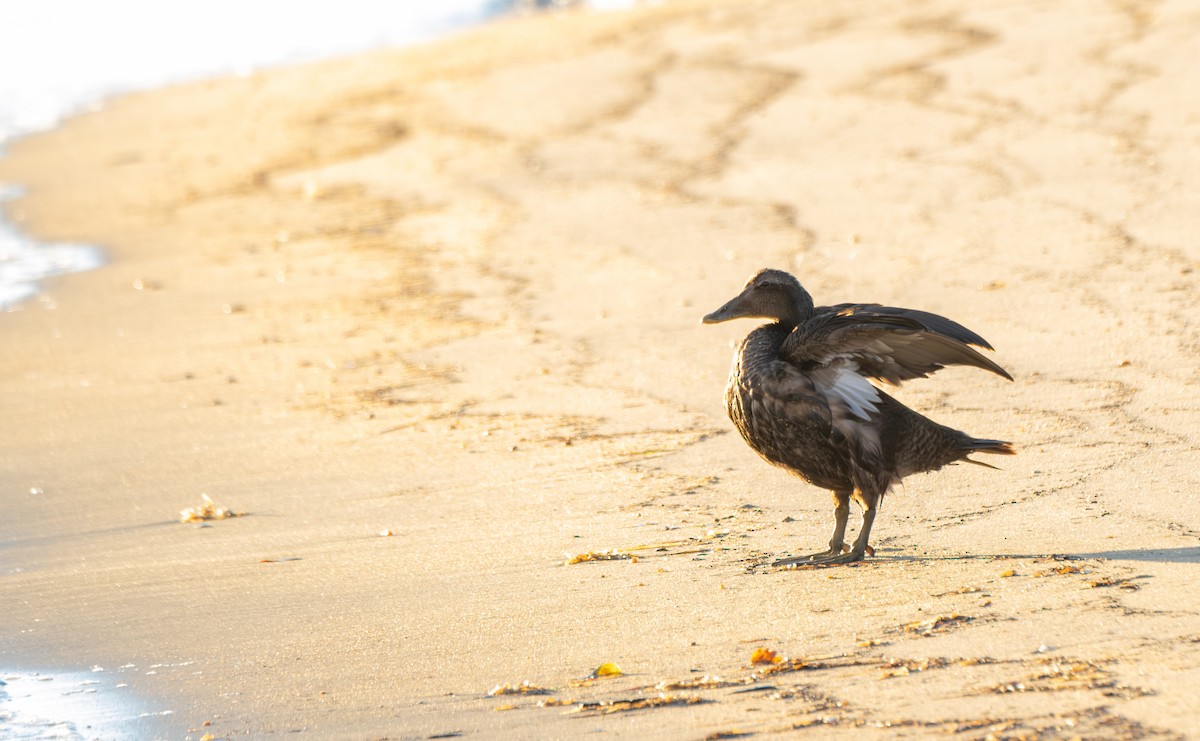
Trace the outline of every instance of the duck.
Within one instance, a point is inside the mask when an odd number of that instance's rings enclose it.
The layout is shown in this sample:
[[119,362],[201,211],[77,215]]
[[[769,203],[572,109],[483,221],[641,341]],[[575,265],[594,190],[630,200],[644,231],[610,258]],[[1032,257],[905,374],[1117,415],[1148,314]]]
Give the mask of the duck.
[[[1012,375],[975,348],[994,350],[980,335],[949,319],[929,312],[881,305],[849,303],[817,307],[798,279],[783,270],[767,268],[752,276],[739,294],[701,320],[709,325],[745,317],[768,320],[748,334],[736,350],[724,398],[727,414],[745,442],[765,460],[833,494],[835,526],[827,551],[776,560],[774,566],[855,563],[874,553],[869,542],[877,511],[885,495],[905,477],[964,461],[993,469],[997,467],[968,457],[973,454],[1014,455],[1017,449],[1008,441],[979,438],[937,423],[904,405],[879,387],[927,377],[948,365],[972,366],[1012,381]],[[852,546],[845,543],[851,499],[862,509],[861,527]]]

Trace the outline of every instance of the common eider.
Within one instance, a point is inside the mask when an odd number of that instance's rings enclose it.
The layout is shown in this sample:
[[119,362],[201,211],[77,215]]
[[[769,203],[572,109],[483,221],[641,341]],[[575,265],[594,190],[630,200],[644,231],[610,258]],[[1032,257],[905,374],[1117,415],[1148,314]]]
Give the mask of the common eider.
[[[724,398],[731,421],[751,448],[768,461],[782,467],[814,485],[833,491],[835,526],[828,551],[776,561],[776,565],[852,563],[871,553],[869,538],[879,504],[889,489],[907,475],[935,470],[958,460],[992,467],[968,458],[971,453],[1015,454],[1014,446],[1006,441],[976,438],[935,422],[911,410],[872,384],[868,378],[892,384],[927,376],[947,365],[970,365],[1013,380],[1005,370],[970,346],[993,349],[982,337],[947,318],[927,312],[872,304],[845,304],[815,308],[811,296],[791,274],[768,268],[753,276],[739,295],[702,319],[707,324],[748,317],[770,320],[750,333],[737,349]],[[844,542],[851,498],[862,507],[862,526],[852,547]]]

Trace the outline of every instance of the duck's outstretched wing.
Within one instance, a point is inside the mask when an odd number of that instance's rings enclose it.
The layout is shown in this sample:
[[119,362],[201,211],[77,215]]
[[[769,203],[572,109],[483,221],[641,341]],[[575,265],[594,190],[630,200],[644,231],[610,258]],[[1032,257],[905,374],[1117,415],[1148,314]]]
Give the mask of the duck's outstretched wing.
[[834,313],[863,318],[876,317],[896,317],[917,322],[926,330],[954,339],[966,344],[984,348],[990,350],[995,350],[986,340],[976,333],[958,323],[943,316],[924,311],[873,304],[864,304],[844,303],[827,308]]
[[1011,376],[1001,367],[969,346],[992,348],[982,337],[947,318],[926,312],[869,304],[843,304],[819,309],[814,316],[795,330],[783,344],[782,358],[802,369],[814,369],[836,364],[854,365],[860,375],[898,385],[903,381],[927,376],[948,365],[967,365],[990,371],[1012,381]]

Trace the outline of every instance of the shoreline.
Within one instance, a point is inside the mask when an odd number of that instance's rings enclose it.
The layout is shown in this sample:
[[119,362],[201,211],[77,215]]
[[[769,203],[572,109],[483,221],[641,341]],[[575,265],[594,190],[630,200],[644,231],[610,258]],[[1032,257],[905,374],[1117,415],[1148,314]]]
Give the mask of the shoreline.
[[[73,94],[56,92],[41,104],[40,126],[20,122],[20,116],[8,115],[0,106],[0,158],[8,145],[20,139],[61,125],[65,120],[104,110],[105,102],[132,94],[232,77],[245,77],[283,67],[291,67],[380,50],[394,50],[447,38],[471,28],[525,12],[508,5],[442,11],[445,15],[410,13],[404,26],[394,29],[395,17],[377,31],[373,39],[347,43],[344,29],[324,29],[329,38],[318,51],[291,37],[303,32],[303,24],[264,49],[251,52],[243,48],[233,53],[242,61],[207,67],[187,52],[159,63],[156,79],[140,78],[128,69],[129,81],[117,81],[109,71],[92,79],[93,89],[87,91],[72,84]],[[30,253],[23,250],[24,235],[19,226],[22,214],[18,209],[16,221],[8,222],[0,211],[0,311],[16,311],[21,304],[42,294],[36,288],[40,281],[62,274],[96,269],[105,263],[100,249],[89,245],[40,244]],[[21,185],[0,183],[0,205],[20,194]],[[19,100],[28,93],[17,88],[12,91]],[[51,88],[62,87],[62,81],[48,81]],[[246,18],[251,27],[258,19]],[[19,280],[15,268],[21,268]]]
[[[29,185],[20,205],[39,239],[104,243],[114,257],[105,270],[57,277],[47,290],[57,307],[0,314],[5,381],[0,483],[10,495],[0,533],[11,605],[0,639],[0,666],[178,666],[130,683],[130,692],[173,710],[167,735],[487,735],[532,738],[600,731],[632,738],[783,733],[819,724],[830,736],[1019,733],[1185,738],[1199,709],[1179,678],[1200,649],[1193,569],[1200,556],[1197,504],[1140,496],[1141,486],[1184,492],[1198,482],[1185,463],[1200,430],[1191,311],[1200,256],[1187,241],[1188,148],[1185,107],[1168,92],[1189,80],[1175,5],[1150,21],[1107,9],[1090,11],[1091,38],[1076,38],[1064,5],[1003,10],[945,1],[919,11],[882,1],[851,11],[769,2],[682,3],[624,13],[508,19],[434,44],[138,93],[15,144],[0,163],[0,178]],[[772,558],[810,550],[827,536],[829,496],[762,464],[732,435],[721,404],[730,344],[751,328],[698,323],[765,264],[795,271],[820,303],[873,300],[943,313],[989,337],[1016,385],[953,369],[903,388],[899,397],[935,420],[1022,446],[1001,473],[962,466],[906,481],[877,520],[877,558],[854,568],[778,571]],[[244,516],[185,525],[177,520],[204,495]],[[1058,55],[1018,71],[1005,62],[1029,44],[1039,28]],[[569,564],[574,556],[615,552],[619,559]],[[620,665],[622,676],[588,679],[604,663]],[[752,665],[759,646],[788,659]]]
[[[0,313],[9,313],[22,309],[25,304],[42,298],[43,304],[47,301],[38,290],[39,282],[56,276],[99,269],[105,264],[103,252],[98,247],[77,244],[43,243],[36,246],[34,254],[21,259],[21,277],[17,280],[0,280]],[[5,218],[3,204],[21,195],[20,186],[10,186],[0,182],[0,245],[6,240],[15,243],[23,241],[33,241],[20,230],[18,225]],[[14,259],[8,255],[4,255],[4,262]],[[13,271],[12,267],[5,265],[6,271]]]

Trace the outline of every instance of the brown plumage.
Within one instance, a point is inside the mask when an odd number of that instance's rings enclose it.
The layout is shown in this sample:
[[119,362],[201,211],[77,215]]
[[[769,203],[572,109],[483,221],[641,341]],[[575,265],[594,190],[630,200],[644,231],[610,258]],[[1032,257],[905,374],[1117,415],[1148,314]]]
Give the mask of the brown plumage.
[[[868,304],[846,304],[815,308],[808,292],[788,272],[766,269],[753,276],[739,295],[702,320],[709,324],[748,316],[772,320],[751,332],[737,351],[725,396],[729,416],[744,439],[759,455],[817,486],[833,490],[836,526],[827,551],[775,563],[846,563],[861,560],[870,549],[868,542],[877,507],[891,486],[909,474],[935,470],[958,460],[991,467],[966,457],[972,453],[1014,454],[1012,443],[974,437],[936,423],[911,410],[870,383],[868,378],[897,385],[904,381],[928,376],[947,365],[971,365],[1013,380],[1006,371],[970,346],[993,349],[982,337],[949,319],[926,312]],[[844,540],[851,497],[863,507],[862,526],[854,545],[847,549]]]

